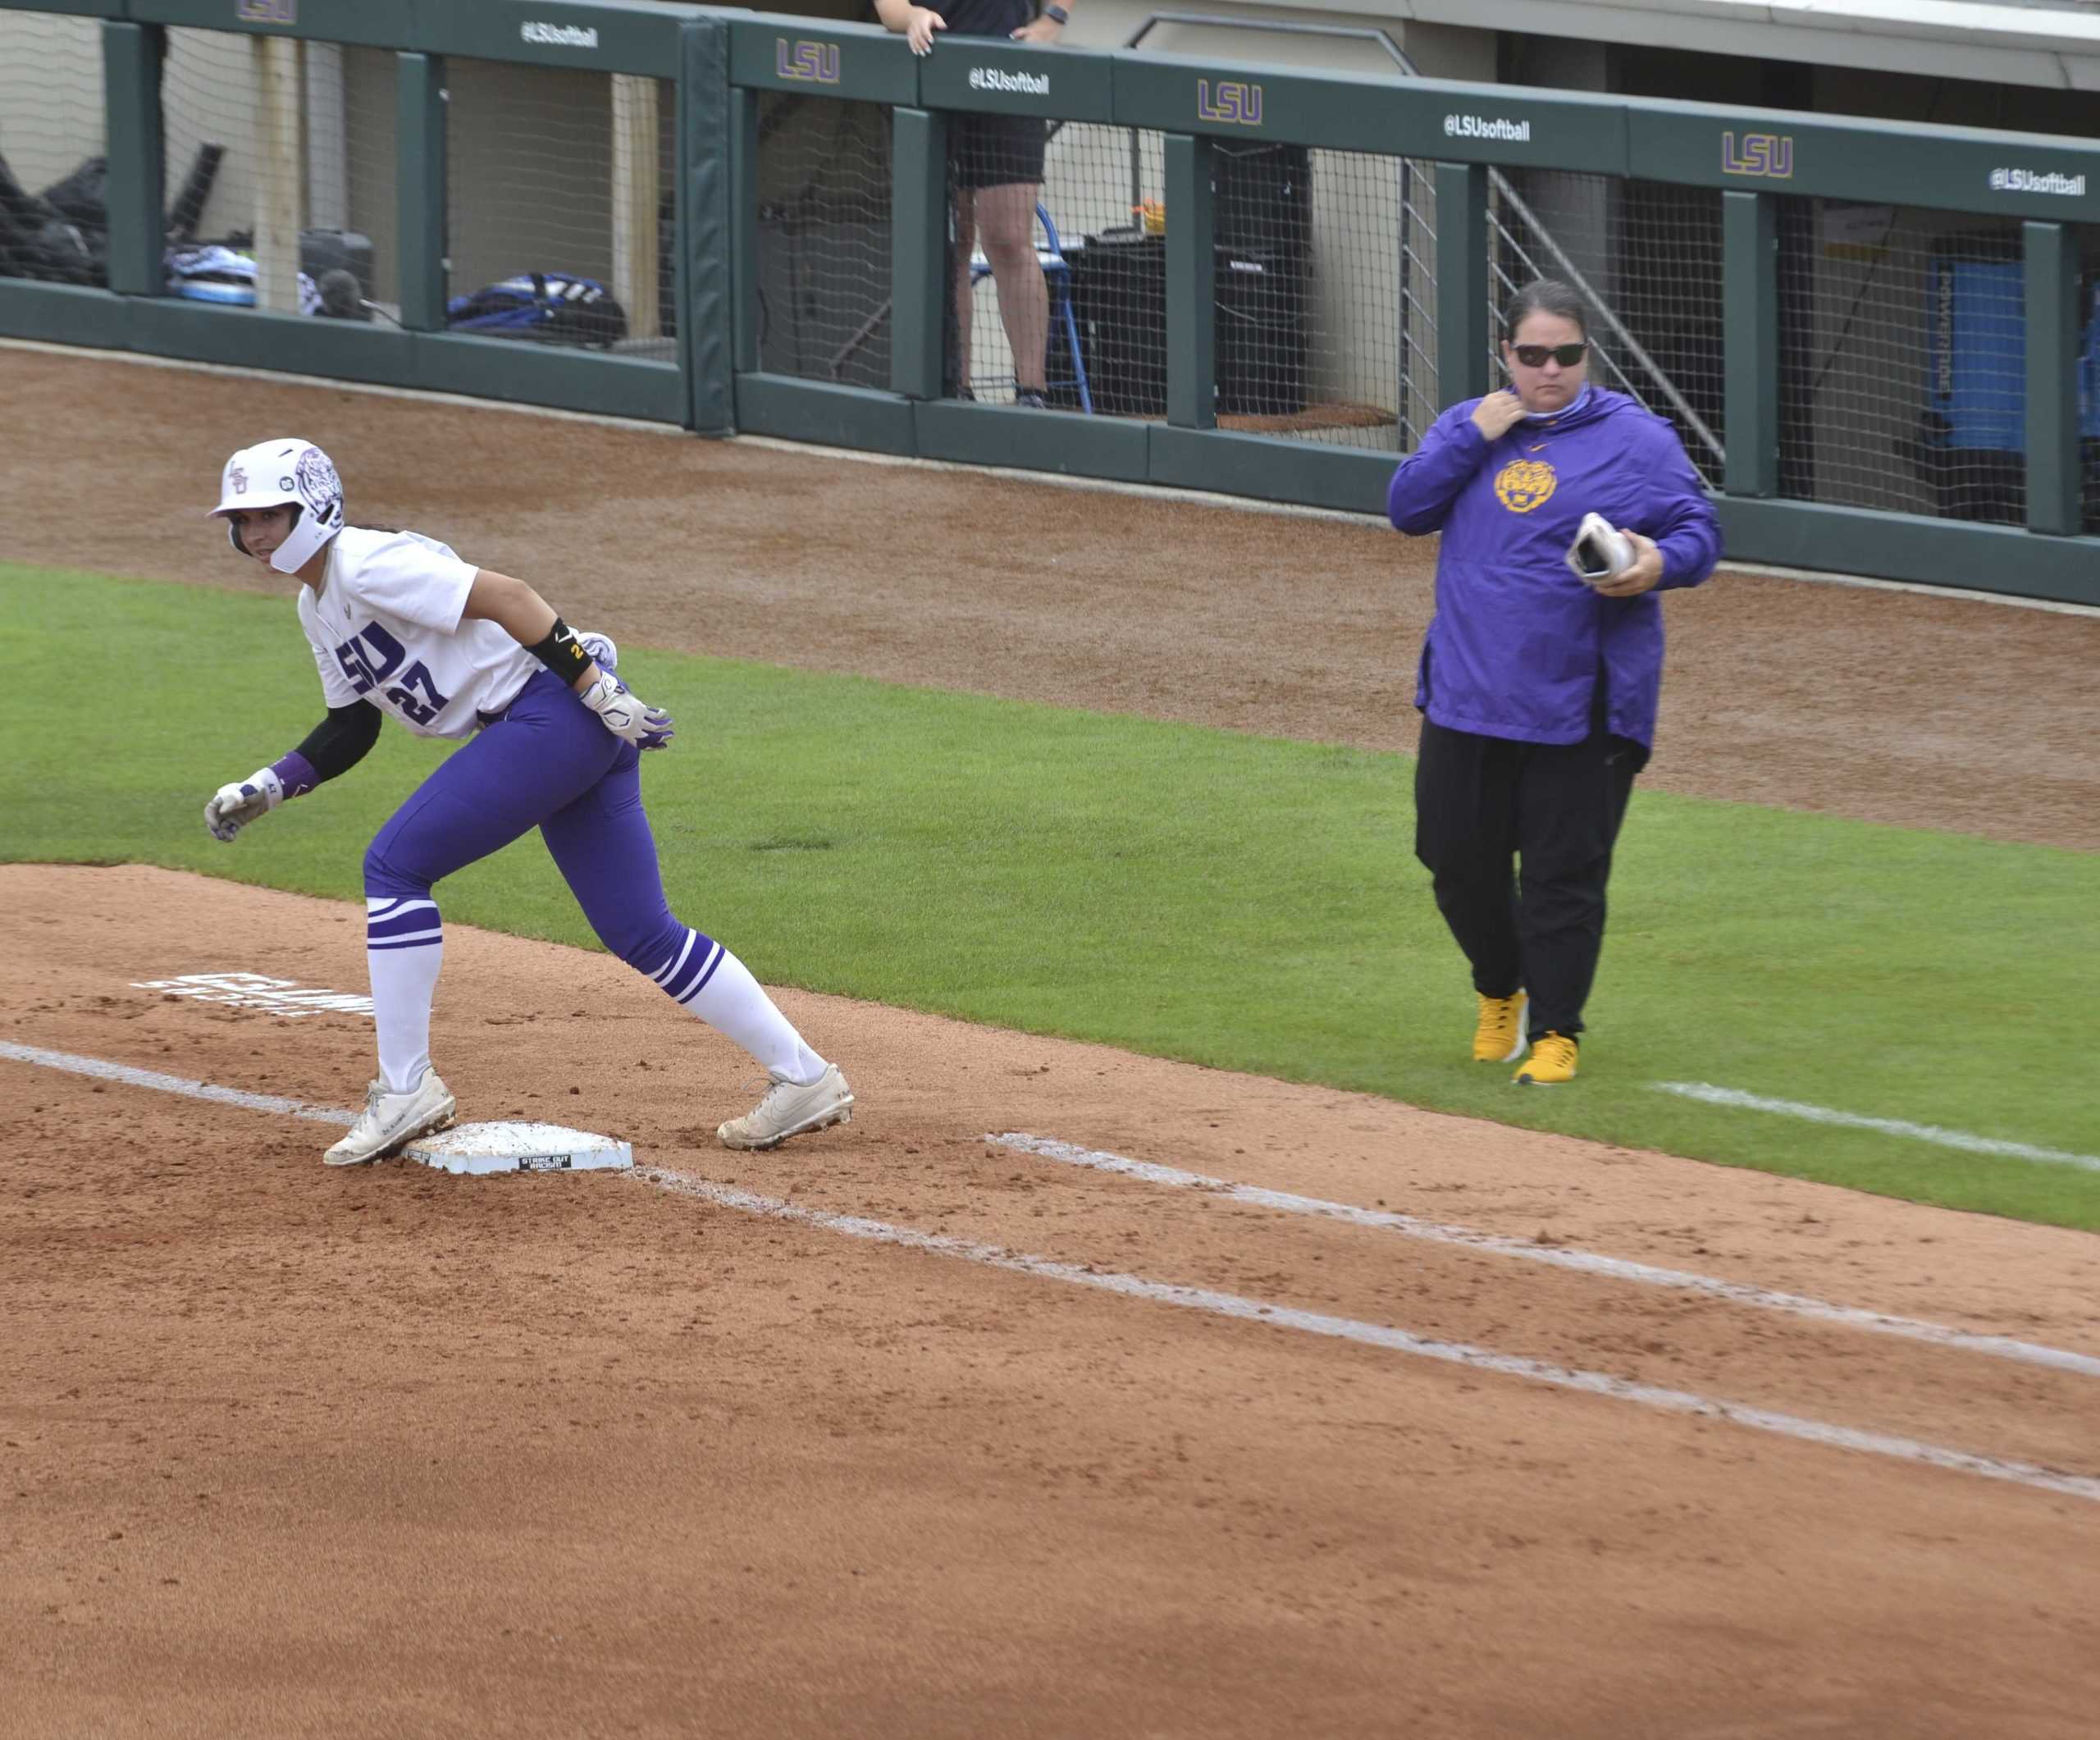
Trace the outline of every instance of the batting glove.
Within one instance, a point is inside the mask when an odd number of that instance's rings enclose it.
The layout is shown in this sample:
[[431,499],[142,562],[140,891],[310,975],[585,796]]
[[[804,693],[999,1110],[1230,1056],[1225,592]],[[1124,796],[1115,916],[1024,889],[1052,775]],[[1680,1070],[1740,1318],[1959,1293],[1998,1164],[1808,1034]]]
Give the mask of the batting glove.
[[647,706],[615,676],[602,672],[582,693],[580,697],[613,734],[644,751],[664,747],[674,733],[671,716],[662,710]]
[[222,843],[231,843],[243,827],[280,806],[285,800],[282,781],[272,769],[265,767],[250,776],[246,781],[222,786],[204,807],[205,824],[212,837]]

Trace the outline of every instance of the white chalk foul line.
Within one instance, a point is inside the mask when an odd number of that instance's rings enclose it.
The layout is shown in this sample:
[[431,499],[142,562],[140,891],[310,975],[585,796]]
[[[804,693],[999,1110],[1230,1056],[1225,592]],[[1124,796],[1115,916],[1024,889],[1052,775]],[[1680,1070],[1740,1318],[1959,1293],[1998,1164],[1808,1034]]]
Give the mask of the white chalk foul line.
[[0,1041],[0,1057],[84,1076],[262,1112],[345,1126],[354,1122],[358,1112],[313,1106],[294,1099],[230,1089],[178,1076],[98,1059]]
[[2100,1171],[2100,1157],[1985,1137],[1938,1126],[1850,1113],[1807,1103],[1768,1098],[1702,1083],[1657,1082],[1650,1084],[1655,1090],[1708,1103],[1789,1117],[1828,1126],[1867,1130],[1993,1157],[2019,1158]]
[[986,1136],[988,1142],[1051,1160],[1176,1187],[1193,1188],[1248,1204],[1399,1232],[1403,1235],[1638,1284],[1696,1292],[1735,1304],[2100,1378],[2100,1358],[2000,1336],[1974,1334],[1933,1322],[1893,1316],[1575,1249],[1548,1245],[1418,1219],[1408,1215],[1263,1189],[1018,1132]]
[[[629,1174],[663,1189],[746,1212],[1104,1291],[1349,1340],[1683,1414],[1705,1417],[1827,1446],[1852,1450],[2100,1502],[2100,1480],[1847,1427],[1454,1343],[1433,1340],[1388,1327],[1269,1304],[1252,1299],[1089,1268],[863,1217],[831,1214],[651,1167]],[[349,1124],[355,1114],[71,1054],[0,1041],[0,1057],[241,1107],[334,1123]]]
[[1675,1414],[1705,1417],[1817,1445],[1859,1451],[2100,1502],[2100,1479],[1956,1450],[1896,1436],[1868,1432],[1456,1343],[1424,1338],[1398,1328],[1269,1304],[1246,1297],[1084,1267],[865,1217],[830,1213],[661,1168],[649,1167],[631,1175],[660,1188],[745,1212],[856,1238],[957,1258],[1007,1271],[1232,1318],[1351,1341],[1450,1364],[1628,1402]]

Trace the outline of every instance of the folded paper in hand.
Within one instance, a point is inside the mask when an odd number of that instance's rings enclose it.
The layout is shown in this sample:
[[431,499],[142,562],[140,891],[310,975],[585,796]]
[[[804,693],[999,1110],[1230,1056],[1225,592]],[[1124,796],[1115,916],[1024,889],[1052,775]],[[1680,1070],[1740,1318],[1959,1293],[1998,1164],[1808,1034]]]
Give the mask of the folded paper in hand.
[[1585,515],[1565,557],[1570,569],[1586,582],[1594,586],[1609,580],[1634,564],[1635,555],[1630,541],[1601,515],[1593,512]]

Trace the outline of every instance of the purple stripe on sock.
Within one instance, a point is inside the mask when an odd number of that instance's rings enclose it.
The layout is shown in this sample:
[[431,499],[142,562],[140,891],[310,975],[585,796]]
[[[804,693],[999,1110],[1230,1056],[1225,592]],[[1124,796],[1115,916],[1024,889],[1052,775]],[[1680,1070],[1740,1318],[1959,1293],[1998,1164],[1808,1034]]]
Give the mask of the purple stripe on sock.
[[388,942],[368,942],[368,952],[374,952],[440,946],[442,939],[441,936],[433,935],[406,941]]
[[316,788],[321,782],[317,773],[308,759],[294,749],[273,764],[272,770],[282,783],[286,799],[303,795]]
[[718,945],[710,945],[710,957],[708,961],[705,970],[688,992],[678,999],[681,1003],[687,1003],[704,990],[728,952]]
[[426,907],[388,916],[369,919],[368,922],[368,942],[399,938],[410,934],[437,930],[441,922],[436,909]]
[[684,943],[668,957],[664,966],[650,976],[660,985],[665,984],[673,975],[691,958],[697,937],[696,933],[687,930]]
[[710,939],[696,931],[692,947],[681,966],[664,982],[663,989],[675,1001],[682,1002],[694,990],[714,946]]

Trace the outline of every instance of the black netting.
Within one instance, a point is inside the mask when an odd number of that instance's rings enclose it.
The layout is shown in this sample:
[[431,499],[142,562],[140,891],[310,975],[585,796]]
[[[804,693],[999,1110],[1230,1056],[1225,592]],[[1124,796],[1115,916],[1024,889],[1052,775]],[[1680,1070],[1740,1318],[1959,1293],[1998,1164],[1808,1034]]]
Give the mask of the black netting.
[[[1501,315],[1515,290],[1541,277],[1571,282],[1591,309],[1590,379],[1630,395],[1673,423],[1692,462],[1711,484],[1721,479],[1724,450],[1721,217],[1719,191],[1586,174],[1513,170],[1490,176],[1491,334],[1502,337]],[[1498,354],[1490,378],[1501,379]]]
[[0,11],[0,275],[84,285],[107,283],[106,133],[100,30],[97,20]]
[[[366,297],[381,304],[381,316],[398,316],[399,308],[397,58],[393,52],[374,48],[356,47],[342,48],[341,124],[344,144],[340,171],[331,170],[330,203],[325,212],[317,199],[309,214],[310,222],[344,231],[352,266]],[[366,265],[361,238],[370,244],[369,265]]]
[[609,349],[651,360],[676,361],[675,87],[671,81],[454,57],[446,70],[447,330],[546,344]]
[[769,91],[758,94],[757,304],[760,367],[767,372],[884,390],[891,385],[892,140],[890,111],[877,104]]
[[1220,427],[1381,450],[1410,449],[1434,413],[1436,395],[1435,354],[1433,178],[1419,162],[1381,156],[1284,145],[1220,144],[1214,148],[1214,194],[1218,256],[1215,285],[1217,413]]
[[[1041,389],[1050,407],[1109,415],[1161,418],[1166,413],[1165,244],[1158,218],[1163,186],[1163,145],[1159,133],[1069,122],[1045,123],[1042,180],[987,180],[1010,156],[1015,174],[1026,166],[1033,139],[1020,138],[1021,125],[1003,117],[950,116],[948,267],[944,301],[944,391],[992,403],[1011,403],[1020,388]],[[1016,363],[1016,347],[1024,351],[1041,347],[1035,370]]]
[[1801,500],[1974,520],[2017,523],[2025,518],[2025,281],[2017,221],[1824,199],[1785,199],[1781,217],[1781,494]]
[[395,57],[378,50],[187,28],[170,29],[162,81],[167,293],[201,305],[364,321],[396,311]]

